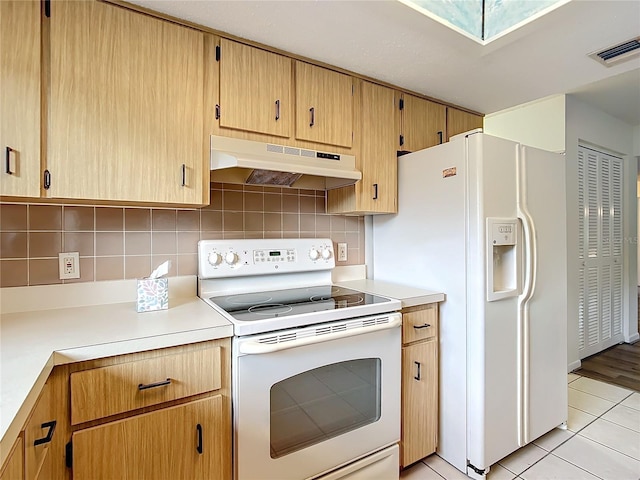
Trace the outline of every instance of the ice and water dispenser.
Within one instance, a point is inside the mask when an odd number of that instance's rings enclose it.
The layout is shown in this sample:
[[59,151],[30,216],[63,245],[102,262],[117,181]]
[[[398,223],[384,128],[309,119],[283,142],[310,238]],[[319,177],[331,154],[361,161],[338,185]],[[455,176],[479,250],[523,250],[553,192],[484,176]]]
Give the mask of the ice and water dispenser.
[[508,297],[518,296],[519,292],[519,271],[521,263],[519,259],[518,231],[519,219],[487,218],[487,301],[493,301]]

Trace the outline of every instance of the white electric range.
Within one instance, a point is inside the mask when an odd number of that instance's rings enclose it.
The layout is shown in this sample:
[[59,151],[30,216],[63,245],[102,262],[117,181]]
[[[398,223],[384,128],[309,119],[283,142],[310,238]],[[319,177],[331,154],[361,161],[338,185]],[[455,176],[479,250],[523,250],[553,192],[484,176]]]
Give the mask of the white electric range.
[[233,323],[234,329],[232,348],[232,387],[234,426],[234,470],[236,480],[365,478],[398,478],[398,444],[400,433],[401,306],[399,301],[332,285],[331,272],[335,265],[333,245],[330,239],[261,239],[257,240],[207,240],[199,242],[199,296]]

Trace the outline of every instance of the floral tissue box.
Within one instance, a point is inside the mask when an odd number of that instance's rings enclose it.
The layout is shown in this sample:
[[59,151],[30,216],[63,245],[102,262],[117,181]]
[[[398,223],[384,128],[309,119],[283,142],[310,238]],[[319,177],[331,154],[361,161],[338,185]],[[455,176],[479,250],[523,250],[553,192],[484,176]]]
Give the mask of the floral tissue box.
[[152,279],[146,278],[137,280],[137,312],[144,312],[168,309],[168,278],[160,278]]

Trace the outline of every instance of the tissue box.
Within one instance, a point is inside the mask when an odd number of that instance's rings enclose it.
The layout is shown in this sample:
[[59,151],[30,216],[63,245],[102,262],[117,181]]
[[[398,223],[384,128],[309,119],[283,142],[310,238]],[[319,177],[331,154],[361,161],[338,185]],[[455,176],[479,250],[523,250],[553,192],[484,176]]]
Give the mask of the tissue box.
[[162,278],[152,279],[146,278],[137,280],[137,312],[145,312],[166,309],[168,309],[168,278]]

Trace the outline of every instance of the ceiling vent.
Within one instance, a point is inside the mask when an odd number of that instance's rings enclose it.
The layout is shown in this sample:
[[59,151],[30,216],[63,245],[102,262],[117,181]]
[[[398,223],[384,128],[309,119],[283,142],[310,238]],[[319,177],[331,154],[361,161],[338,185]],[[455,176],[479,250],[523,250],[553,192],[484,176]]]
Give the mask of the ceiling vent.
[[629,59],[638,55],[640,55],[640,37],[635,38],[597,52],[588,55],[592,58],[598,61],[606,66],[610,66]]

